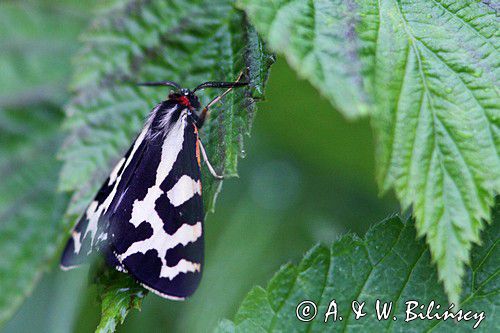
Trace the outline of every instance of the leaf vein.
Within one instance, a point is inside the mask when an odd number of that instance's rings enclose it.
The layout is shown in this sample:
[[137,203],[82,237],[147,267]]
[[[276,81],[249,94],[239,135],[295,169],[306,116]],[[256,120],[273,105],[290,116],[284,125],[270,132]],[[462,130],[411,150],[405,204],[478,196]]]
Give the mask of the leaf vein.
[[[370,278],[375,266],[371,265],[370,269],[367,273],[366,277],[363,282],[359,290],[357,291],[356,296],[352,301],[357,300],[363,291],[367,283]],[[346,332],[349,321],[349,318],[352,311],[349,311],[345,319],[345,324],[343,325],[342,332]],[[367,255],[369,258],[369,254],[367,250],[366,245],[364,245],[363,248]]]
[[436,0],[431,0],[431,1],[444,10],[444,11],[457,20],[462,23],[462,25],[470,29],[471,30],[480,38],[486,43],[497,49],[497,47],[491,42],[489,38],[488,38],[482,34],[466,21],[456,13],[452,12],[449,8],[443,5],[440,1]]
[[[464,81],[457,71],[456,71],[440,56],[426,44],[420,39],[416,37],[413,38],[417,41],[424,47],[433,55],[448,69],[458,78],[462,85],[466,90],[472,97],[481,110],[483,115],[488,123],[488,116],[486,115],[486,111],[482,104],[479,101],[473,91]],[[492,145],[495,146],[494,142],[493,135],[489,126],[487,126],[490,140]]]
[[[408,284],[413,273],[418,263],[425,253],[426,253],[427,249],[426,247],[423,247],[422,252],[421,250],[420,254],[417,259],[414,263],[413,266],[408,273],[404,282],[403,285],[398,292],[397,296],[394,300],[394,313],[396,313],[398,302],[399,301],[404,290]],[[390,332],[390,329],[394,321],[390,320],[389,321],[388,326],[386,330],[388,332]]]
[[392,118],[393,125],[391,129],[392,131],[391,139],[389,145],[390,145],[389,166],[386,170],[386,173],[383,178],[385,180],[390,172],[393,165],[394,151],[395,138],[398,124],[398,120],[400,109],[400,100],[403,93],[403,88],[405,83],[405,79],[408,73],[408,60],[410,53],[410,47],[407,47],[406,53],[405,60],[402,67],[404,66],[404,71],[403,76],[401,80],[401,84],[399,89],[399,93],[395,101],[395,110],[393,114],[393,120]]

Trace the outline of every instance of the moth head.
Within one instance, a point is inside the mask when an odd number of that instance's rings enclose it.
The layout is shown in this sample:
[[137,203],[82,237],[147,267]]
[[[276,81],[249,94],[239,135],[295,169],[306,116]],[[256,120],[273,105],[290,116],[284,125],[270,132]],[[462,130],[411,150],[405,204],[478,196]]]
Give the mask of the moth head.
[[195,93],[188,89],[184,88],[180,89],[181,90],[171,92],[169,95],[169,99],[175,100],[176,101],[180,104],[188,108],[193,111],[199,109],[200,105],[199,99],[198,98],[195,94]]
[[186,107],[192,111],[200,109],[200,103],[198,98],[195,93],[199,90],[202,90],[208,88],[223,88],[228,90],[217,98],[212,101],[209,105],[210,105],[224,95],[233,88],[240,87],[248,85],[248,82],[239,81],[243,74],[243,72],[241,72],[238,78],[235,82],[219,82],[211,81],[202,83],[192,90],[186,88],[182,88],[180,85],[175,82],[171,81],[149,82],[141,83],[138,85],[145,86],[165,86],[174,88],[176,89],[169,94],[169,99],[177,101],[180,104]]

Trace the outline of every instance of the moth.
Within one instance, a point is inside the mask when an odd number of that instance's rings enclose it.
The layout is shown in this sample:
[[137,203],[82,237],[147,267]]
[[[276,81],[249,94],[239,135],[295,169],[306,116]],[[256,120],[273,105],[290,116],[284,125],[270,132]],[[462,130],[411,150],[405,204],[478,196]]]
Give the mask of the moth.
[[[172,81],[152,82],[139,84],[145,86],[166,86],[174,89],[169,95],[167,100],[161,102],[152,110],[142,130],[125,155],[116,165],[73,229],[61,258],[61,269],[66,270],[74,268],[87,261],[89,257],[97,253],[104,257],[108,265],[131,275],[141,285],[162,297],[175,300],[182,300],[193,294],[200,282],[203,265],[204,253],[203,227],[204,217],[201,176],[201,156],[214,177],[221,178],[211,165],[197,131],[202,127],[210,108],[235,87],[246,86],[247,82],[240,82],[241,74],[235,82],[204,82],[191,91]],[[225,92],[214,99],[200,111],[201,106],[196,92],[208,88],[227,88]]]

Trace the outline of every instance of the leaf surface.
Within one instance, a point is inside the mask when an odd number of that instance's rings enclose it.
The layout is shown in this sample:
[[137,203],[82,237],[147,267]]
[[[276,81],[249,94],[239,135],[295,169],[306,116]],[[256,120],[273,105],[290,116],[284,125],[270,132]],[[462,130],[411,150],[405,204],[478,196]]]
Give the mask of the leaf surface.
[[364,88],[362,66],[360,54],[361,45],[355,31],[358,20],[355,1],[351,0],[347,1],[324,1],[314,0],[310,1],[282,0],[269,2],[265,0],[239,0],[238,5],[246,11],[252,23],[269,44],[270,48],[284,55],[292,67],[303,77],[307,79],[335,106],[347,117],[352,118],[365,114],[369,112],[369,99]]
[[41,274],[47,267],[56,250],[62,234],[61,222],[66,201],[64,196],[56,193],[58,174],[60,170],[60,163],[56,161],[55,157],[58,146],[62,141],[62,137],[58,130],[64,114],[59,108],[49,105],[41,105],[36,107],[28,108],[0,109],[0,195],[0,284],[2,292],[0,294],[0,325],[10,318],[33,289]]
[[58,2],[56,6],[48,1],[1,1],[0,6],[0,42],[2,49],[0,56],[0,67],[2,71],[0,78],[0,107],[29,107],[34,104],[50,101],[61,103],[67,95],[66,85],[70,76],[70,59],[77,49],[76,39],[81,30],[85,25],[89,16],[88,6],[80,6],[76,0],[66,0]]
[[[370,331],[385,332],[421,332],[433,330],[441,332],[469,332],[477,321],[429,320],[418,319],[405,322],[408,301],[416,301],[426,306],[425,310],[412,310],[416,313],[424,313],[432,300],[436,303],[432,313],[442,313],[448,308],[447,297],[438,279],[436,268],[431,263],[429,252],[424,242],[415,240],[416,235],[411,221],[403,222],[397,216],[375,225],[363,239],[348,234],[328,247],[319,245],[310,250],[298,265],[289,264],[282,267],[265,288],[256,287],[250,291],[241,305],[233,321],[223,320],[217,328],[216,332],[349,332]],[[497,214],[496,222],[483,232],[483,246],[474,248],[471,265],[467,270],[465,286],[461,305],[462,309],[485,313],[485,318],[480,322],[478,331],[489,332],[498,329],[494,314],[498,311],[498,295],[500,291],[499,240],[500,214]],[[304,300],[313,301],[317,307],[316,317],[308,322],[298,321],[296,314],[297,306]],[[388,320],[376,320],[376,300],[393,305]],[[365,303],[363,310],[367,315],[357,319],[350,307],[353,300]],[[333,315],[328,316],[325,324],[325,316],[333,299],[336,304],[338,313],[336,322]],[[306,312],[301,318],[309,319]],[[303,314],[304,307],[298,312]],[[438,303],[441,309],[435,309]]]
[[114,333],[118,325],[123,323],[130,310],[135,309],[140,309],[144,298],[147,292],[130,277],[125,277],[119,272],[106,269],[98,276],[95,282],[99,289],[99,295],[101,303],[101,317],[100,322],[96,330],[97,333]]
[[[360,30],[360,36],[370,48],[372,71],[371,81],[377,107],[372,123],[377,137],[378,181],[383,192],[393,187],[404,209],[413,206],[418,234],[426,236],[433,258],[437,262],[439,275],[451,300],[456,303],[460,294],[464,265],[469,259],[472,242],[480,243],[480,232],[484,226],[483,220],[490,220],[490,207],[493,203],[495,192],[500,192],[500,101],[497,80],[499,69],[498,39],[494,31],[495,14],[492,9],[478,2],[451,2],[433,0],[421,2],[381,1],[379,8],[361,7],[362,12],[366,18]],[[386,15],[372,16],[375,9]],[[372,34],[376,26],[378,34]]]
[[33,289],[55,253],[64,233],[62,219],[64,207],[67,203],[66,196],[57,193],[57,179],[62,165],[56,161],[57,150],[63,139],[60,130],[63,114],[59,105],[68,94],[65,85],[71,74],[70,58],[76,50],[76,37],[89,18],[88,2],[83,7],[77,0],[66,0],[59,2],[56,7],[50,0],[35,1],[4,1],[0,3],[0,43],[2,47],[0,54],[0,87],[0,189],[0,284],[2,292],[0,298],[0,325],[10,318]]
[[363,101],[367,101],[377,142],[376,150],[378,183],[383,192],[393,188],[404,209],[412,206],[419,235],[425,235],[434,261],[438,264],[439,275],[451,300],[458,302],[465,263],[469,260],[471,245],[480,242],[480,232],[490,217],[490,210],[495,193],[500,193],[500,96],[498,86],[500,64],[498,24],[496,9],[487,2],[432,0],[419,1],[399,0],[298,1],[294,0],[266,1],[241,0],[239,4],[247,13],[259,32],[275,49],[284,54],[295,69],[313,83],[341,111],[348,117],[361,114]]

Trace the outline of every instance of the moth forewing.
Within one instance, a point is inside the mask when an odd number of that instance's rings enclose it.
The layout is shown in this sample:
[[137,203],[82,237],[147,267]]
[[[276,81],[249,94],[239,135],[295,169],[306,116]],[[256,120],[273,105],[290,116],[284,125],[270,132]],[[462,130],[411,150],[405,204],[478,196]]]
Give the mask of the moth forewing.
[[[157,105],[151,112],[143,129],[126,154],[118,163],[74,228],[61,258],[61,268],[68,269],[75,267],[86,261],[89,256],[97,252],[104,255],[108,264],[118,270],[130,274],[144,287],[165,298],[181,300],[193,294],[200,282],[203,265],[204,247],[203,231],[204,213],[203,209],[200,152],[214,176],[219,177],[209,162],[198,135],[198,127],[202,126],[211,103],[197,116],[200,106],[197,96],[189,89],[180,89],[176,83],[168,81],[143,84],[149,86],[173,86],[179,90],[170,94],[168,99]],[[239,82],[206,82],[194,90],[212,87],[229,88],[221,97],[234,87],[247,84]]]

